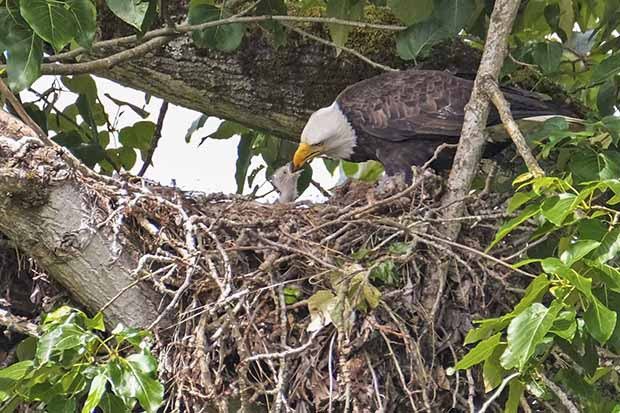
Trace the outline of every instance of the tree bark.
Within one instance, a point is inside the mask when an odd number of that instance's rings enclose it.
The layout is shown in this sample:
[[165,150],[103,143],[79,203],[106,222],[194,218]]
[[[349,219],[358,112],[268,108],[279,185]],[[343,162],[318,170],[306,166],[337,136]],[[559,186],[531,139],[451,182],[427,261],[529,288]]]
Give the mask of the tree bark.
[[[471,97],[466,107],[463,126],[461,136],[447,184],[447,190],[441,203],[446,207],[444,217],[453,221],[446,224],[444,232],[446,238],[453,241],[457,238],[461,228],[461,222],[455,219],[464,215],[465,207],[464,200],[469,192],[481,159],[486,139],[485,130],[490,107],[489,99],[484,90],[484,84],[487,79],[497,80],[508,51],[508,39],[519,8],[520,1],[514,0],[498,0],[494,5],[481,62],[476,76]],[[431,273],[425,291],[424,305],[433,315],[439,303],[450,263],[446,258]]]
[[[48,274],[66,288],[76,301],[93,311],[100,309],[136,278],[131,270],[137,267],[139,255],[136,249],[122,239],[121,235],[97,228],[97,223],[102,219],[94,192],[76,178],[76,174],[66,163],[60,150],[43,145],[32,130],[8,113],[0,111],[0,193],[0,231],[8,237],[27,255],[35,259]],[[106,321],[113,325],[119,322],[136,327],[147,327],[157,316],[161,295],[144,282],[128,289],[106,308]]]
[[[290,140],[297,140],[309,115],[319,108],[331,104],[337,95],[349,85],[381,73],[378,69],[344,52],[337,57],[334,48],[289,31],[286,45],[275,46],[268,35],[256,25],[250,25],[240,47],[232,53],[225,53],[210,49],[198,49],[188,35],[176,38],[156,52],[96,75],[113,80],[123,85],[152,94],[172,103],[210,115],[238,122],[251,128],[265,131]],[[401,60],[395,53],[395,34],[355,28],[347,45],[377,62],[399,69],[410,67],[410,63]],[[433,69],[475,73],[479,56],[478,52],[460,42],[441,44],[426,61],[418,62],[417,68]],[[108,18],[101,23],[104,41],[128,34],[116,18]],[[328,38],[326,28],[319,23],[303,28],[324,38]]]

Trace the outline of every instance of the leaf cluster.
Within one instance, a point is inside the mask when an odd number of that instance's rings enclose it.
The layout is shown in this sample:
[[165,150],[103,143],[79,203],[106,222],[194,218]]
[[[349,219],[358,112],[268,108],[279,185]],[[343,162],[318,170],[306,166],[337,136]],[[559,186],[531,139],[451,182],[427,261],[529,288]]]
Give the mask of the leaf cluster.
[[89,413],[97,408],[106,413],[131,412],[138,405],[146,412],[156,413],[162,403],[164,390],[157,378],[157,362],[149,350],[149,332],[119,325],[104,339],[105,327],[101,312],[90,318],[81,311],[64,306],[46,315],[42,324],[40,337],[29,337],[17,346],[18,362],[0,370],[0,411],[10,413],[20,405],[28,404],[50,413],[61,412],[78,412]]
[[478,343],[455,365],[456,369],[467,369],[481,363],[486,392],[495,389],[504,378],[515,372],[521,373],[519,378],[510,383],[506,411],[515,411],[523,392],[527,391],[541,398],[550,398],[540,377],[552,371],[554,380],[566,386],[573,395],[577,396],[585,412],[610,412],[620,408],[618,397],[607,395],[617,384],[617,373],[604,365],[604,354],[620,354],[620,327],[617,322],[620,309],[620,274],[618,256],[620,249],[620,228],[618,224],[620,197],[620,155],[618,151],[620,126],[615,117],[605,117],[600,120],[586,123],[583,131],[571,131],[565,120],[558,118],[550,119],[540,131],[531,137],[543,156],[555,156],[556,176],[534,177],[527,172],[513,181],[517,191],[508,203],[508,212],[520,211],[517,215],[500,227],[489,249],[505,241],[517,229],[533,223],[536,227],[531,233],[531,240],[539,245],[530,249],[526,258],[514,264],[515,268],[528,265],[540,273],[529,285],[519,303],[509,312],[499,317],[480,320],[465,338],[465,344]]

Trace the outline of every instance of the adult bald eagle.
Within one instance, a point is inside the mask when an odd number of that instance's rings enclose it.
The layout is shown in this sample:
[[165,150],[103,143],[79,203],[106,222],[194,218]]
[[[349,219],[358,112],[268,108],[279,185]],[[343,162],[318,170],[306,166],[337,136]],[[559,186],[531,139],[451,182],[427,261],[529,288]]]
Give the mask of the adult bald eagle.
[[[296,170],[316,156],[360,162],[370,160],[377,160],[383,164],[387,175],[403,174],[407,182],[411,182],[412,176],[411,165],[421,166],[431,159],[437,147],[443,143],[458,143],[464,118],[465,106],[469,100],[473,86],[473,81],[440,71],[409,70],[386,73],[351,85],[338,95],[332,105],[318,110],[311,115],[303,130],[300,143],[293,159],[293,165]],[[510,102],[513,118],[518,119],[547,115],[571,115],[566,111],[548,102],[542,102],[517,89],[504,89],[505,98]],[[432,166],[437,169],[450,168],[454,151],[443,152]],[[488,126],[501,123],[498,112],[492,107],[488,120]],[[498,150],[496,145],[487,145],[486,156]]]

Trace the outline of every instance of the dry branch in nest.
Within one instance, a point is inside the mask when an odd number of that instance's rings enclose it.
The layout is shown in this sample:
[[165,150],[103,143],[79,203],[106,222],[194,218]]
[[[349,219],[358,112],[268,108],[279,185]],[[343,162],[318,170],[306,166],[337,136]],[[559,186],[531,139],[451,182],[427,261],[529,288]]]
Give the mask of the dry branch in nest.
[[[250,412],[259,405],[271,411],[362,411],[414,409],[438,410],[467,405],[467,392],[462,376],[447,377],[446,368],[453,366],[461,340],[476,316],[502,310],[507,303],[504,285],[512,271],[499,260],[478,252],[488,244],[504,214],[496,207],[503,199],[469,202],[476,215],[461,218],[467,228],[458,243],[444,242],[439,230],[445,222],[437,217],[442,178],[424,173],[409,189],[386,197],[366,184],[350,184],[340,189],[327,205],[266,205],[235,196],[186,194],[168,189],[128,185],[123,196],[112,189],[93,188],[110,213],[105,225],[123,224],[112,230],[143,246],[143,255],[134,274],[139,282],[150,283],[167,298],[153,326],[157,334],[157,349],[165,382],[169,384],[168,410],[199,411],[209,405],[226,410],[229,403],[238,403]],[[422,281],[428,268],[446,253],[454,259],[447,285],[442,287],[430,315],[420,305]],[[157,321],[170,315],[176,322],[162,329]]]

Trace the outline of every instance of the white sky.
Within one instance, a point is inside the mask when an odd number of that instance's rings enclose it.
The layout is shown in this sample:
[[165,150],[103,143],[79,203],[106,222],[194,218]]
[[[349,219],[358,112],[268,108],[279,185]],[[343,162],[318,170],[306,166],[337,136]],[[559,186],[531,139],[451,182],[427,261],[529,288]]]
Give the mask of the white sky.
[[[203,127],[196,132],[188,145],[184,139],[187,129],[201,113],[170,104],[163,127],[162,136],[154,155],[153,164],[147,171],[145,177],[169,186],[174,179],[178,187],[187,190],[203,191],[209,193],[216,192],[233,193],[236,189],[234,175],[237,156],[237,144],[239,140],[238,136],[225,140],[208,139],[199,147],[200,138],[216,130],[220,120],[210,118]],[[106,93],[117,99],[142,107],[145,102],[145,94],[105,79],[95,77],[99,96],[108,114],[112,120],[118,106],[103,95]],[[324,166],[322,160],[317,159],[312,162],[314,173],[313,179],[326,188],[332,188],[337,181],[337,176],[331,176]],[[123,107],[118,125],[118,129],[132,124],[142,119],[127,107]],[[156,123],[162,100],[153,96],[144,109],[151,113],[148,119]],[[52,85],[53,77],[47,76],[38,80],[32,87],[41,93]],[[61,109],[74,102],[77,96],[71,93],[63,93],[55,106]],[[324,200],[319,192],[311,185],[299,199]],[[35,95],[23,91],[22,96],[25,102],[35,100]],[[270,190],[272,186],[267,182],[257,193],[262,194]],[[255,157],[249,170],[261,164],[263,159]],[[254,182],[260,184],[265,181],[263,169]],[[139,153],[138,160],[132,172],[136,174],[142,164]],[[270,201],[276,198],[272,196],[266,199]],[[245,193],[250,192],[246,184]]]

